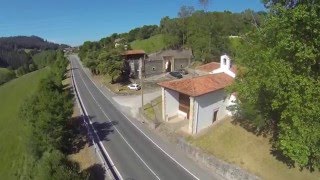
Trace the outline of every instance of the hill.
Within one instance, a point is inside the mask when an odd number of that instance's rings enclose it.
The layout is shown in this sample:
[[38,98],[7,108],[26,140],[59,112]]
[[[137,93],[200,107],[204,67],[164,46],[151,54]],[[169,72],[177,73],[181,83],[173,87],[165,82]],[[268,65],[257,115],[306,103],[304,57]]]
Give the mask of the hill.
[[132,49],[142,49],[146,52],[149,53],[159,51],[165,48],[166,46],[165,42],[164,41],[164,36],[161,34],[157,34],[159,35],[156,35],[144,40],[137,40],[133,41],[130,45],[131,45]]
[[67,47],[70,47],[66,45],[62,45],[50,42],[47,41],[42,38],[35,36],[13,36],[11,37],[0,37],[0,49],[5,50],[12,51],[10,50],[29,49],[45,50],[50,49],[55,49]]
[[18,177],[14,177],[14,174],[18,171],[24,171],[24,169],[19,167],[26,166],[26,162],[29,160],[27,154],[28,150],[26,144],[28,136],[29,130],[30,130],[27,125],[19,120],[18,115],[20,105],[24,102],[26,98],[36,92],[39,82],[49,71],[48,67],[40,70],[30,73],[5,84],[0,87],[0,97],[1,101],[0,106],[0,140],[1,144],[0,149],[0,175],[1,179],[19,179]]

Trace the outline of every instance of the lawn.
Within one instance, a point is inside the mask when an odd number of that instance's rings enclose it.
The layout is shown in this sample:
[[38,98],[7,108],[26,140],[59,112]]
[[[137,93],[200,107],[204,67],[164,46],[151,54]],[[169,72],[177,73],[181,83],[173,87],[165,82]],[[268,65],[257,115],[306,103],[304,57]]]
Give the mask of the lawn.
[[26,98],[36,92],[39,83],[42,78],[47,74],[49,69],[45,68],[25,75],[19,78],[13,80],[1,86],[0,87],[0,143],[1,141],[0,148],[0,179],[19,179],[16,177],[14,177],[15,174],[24,170],[25,162],[27,162],[28,154],[28,149],[26,145],[28,136],[29,130],[25,123],[19,120],[18,115],[19,108]]
[[153,36],[148,39],[142,40],[136,40],[131,43],[132,50],[133,49],[141,49],[145,51],[146,53],[150,53],[159,51],[165,48],[165,44],[164,39],[162,34],[158,34],[158,35]]
[[257,136],[247,131],[243,128],[241,126],[232,124],[230,120],[226,120],[208,130],[205,134],[198,136],[200,137],[189,138],[190,142],[204,150],[204,151],[224,160],[237,165],[265,179],[279,180],[288,179],[293,180],[310,179],[319,179],[320,175],[319,171],[312,173],[305,170],[299,172],[299,168],[294,168],[290,169],[283,163],[279,161],[273,156],[270,153],[270,148],[271,146],[268,138]]
[[161,121],[162,111],[162,98],[161,96],[157,98],[151,101],[151,102],[144,105],[144,113],[146,118],[151,121]]

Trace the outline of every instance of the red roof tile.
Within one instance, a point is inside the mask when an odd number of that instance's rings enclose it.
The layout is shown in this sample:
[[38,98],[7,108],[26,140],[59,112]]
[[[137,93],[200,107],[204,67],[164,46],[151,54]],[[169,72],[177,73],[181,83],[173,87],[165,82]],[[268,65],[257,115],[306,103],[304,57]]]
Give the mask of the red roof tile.
[[219,68],[220,67],[220,63],[216,62],[210,62],[212,63],[208,63],[197,67],[196,69],[202,71],[206,72],[210,72],[214,70]]
[[129,51],[125,51],[122,55],[132,55],[141,54],[145,54],[145,51],[143,50],[127,50]]
[[218,90],[222,89],[232,84],[233,80],[233,78],[228,75],[224,73],[221,73],[217,74],[213,74],[186,79],[176,80],[157,83],[161,86],[169,89],[174,90],[187,95],[194,97],[209,93]]

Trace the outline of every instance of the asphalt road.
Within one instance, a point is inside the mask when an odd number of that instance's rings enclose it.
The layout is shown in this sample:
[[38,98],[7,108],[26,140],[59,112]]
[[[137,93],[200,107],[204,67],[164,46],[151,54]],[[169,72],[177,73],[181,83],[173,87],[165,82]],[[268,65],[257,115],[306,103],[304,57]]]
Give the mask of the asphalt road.
[[69,58],[73,69],[74,77],[81,99],[91,121],[105,149],[108,153],[116,169],[119,173],[121,179],[149,180],[150,179],[182,180],[195,179],[221,179],[221,177],[208,171],[207,169],[201,168],[180,152],[170,149],[169,145],[155,136],[151,135],[150,131],[145,128],[137,122],[129,118],[119,110],[117,106],[112,102],[97,88],[84,71],[79,63],[78,57],[72,54]]

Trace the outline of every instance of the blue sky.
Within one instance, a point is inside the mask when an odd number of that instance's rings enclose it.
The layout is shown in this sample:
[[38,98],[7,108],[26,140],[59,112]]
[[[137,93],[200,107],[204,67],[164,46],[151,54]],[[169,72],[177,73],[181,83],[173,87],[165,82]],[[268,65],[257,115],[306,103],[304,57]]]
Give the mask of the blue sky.
[[[0,0],[0,10],[1,14],[0,19],[0,36],[31,35],[36,35],[53,42],[70,44],[71,45],[79,45],[88,40],[98,40],[115,32],[119,33],[128,31],[133,28],[145,25],[156,24],[158,25],[162,17],[167,16],[172,17],[176,17],[179,10],[182,5],[194,6],[197,10],[202,8],[197,0],[124,0],[120,1],[112,0]],[[265,10],[260,0],[211,0],[208,11],[221,11],[228,10],[234,12],[240,12],[246,9],[252,9],[256,11]]]

